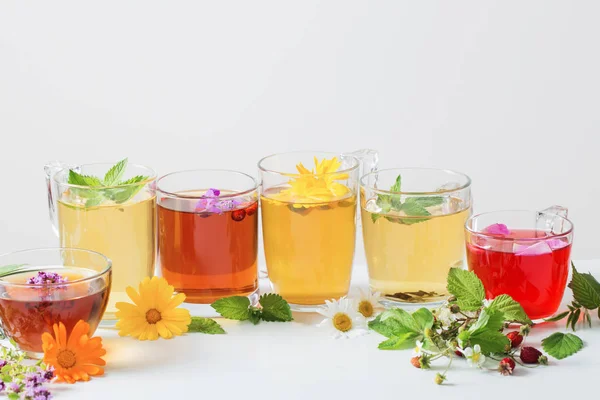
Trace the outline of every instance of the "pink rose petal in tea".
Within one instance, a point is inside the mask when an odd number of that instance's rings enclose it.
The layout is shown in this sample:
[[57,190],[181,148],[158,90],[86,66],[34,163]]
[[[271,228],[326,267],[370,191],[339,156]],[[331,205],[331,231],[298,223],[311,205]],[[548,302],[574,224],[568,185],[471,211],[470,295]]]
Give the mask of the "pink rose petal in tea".
[[494,224],[490,225],[483,230],[483,234],[484,233],[495,235],[509,235],[510,231],[505,224],[495,223],[497,224]]

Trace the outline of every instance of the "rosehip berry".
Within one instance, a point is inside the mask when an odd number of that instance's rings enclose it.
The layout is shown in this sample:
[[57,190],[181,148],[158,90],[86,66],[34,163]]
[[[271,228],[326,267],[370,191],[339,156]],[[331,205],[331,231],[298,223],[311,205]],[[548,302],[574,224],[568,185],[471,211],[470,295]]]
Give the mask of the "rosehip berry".
[[240,209],[232,212],[231,216],[234,221],[241,221],[245,218],[246,214],[246,212],[244,209]]
[[519,346],[523,341],[523,337],[520,333],[516,331],[511,331],[513,332],[510,332],[505,336],[511,341],[510,348],[507,349],[507,352],[511,348],[515,348]]
[[502,359],[499,365],[498,369],[501,374],[506,376],[507,375],[512,375],[513,371],[515,367],[515,363],[513,359],[508,357],[507,357],[503,359]]
[[410,361],[413,366],[417,368],[421,368],[420,357],[416,356],[417,357],[412,357]]
[[547,358],[538,350],[532,347],[521,347],[520,357],[523,363],[530,364],[537,364],[541,363],[544,364],[547,362]]
[[255,203],[245,209],[246,213],[246,215],[250,216],[256,213],[258,209],[258,202],[255,202]]

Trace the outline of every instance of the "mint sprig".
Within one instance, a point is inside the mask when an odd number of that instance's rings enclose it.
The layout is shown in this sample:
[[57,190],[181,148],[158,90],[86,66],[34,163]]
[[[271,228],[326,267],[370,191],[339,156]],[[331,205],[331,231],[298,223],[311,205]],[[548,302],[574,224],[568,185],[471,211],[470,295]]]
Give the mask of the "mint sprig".
[[[426,208],[442,204],[444,200],[442,196],[421,196],[409,197],[403,203],[401,193],[401,186],[402,180],[401,175],[398,175],[394,183],[390,188],[390,192],[396,192],[399,194],[392,194],[388,195],[378,194],[376,201],[377,206],[381,208],[380,213],[371,213],[371,217],[373,224],[382,217],[391,222],[409,225],[426,221],[430,218],[431,214]],[[401,212],[406,216],[385,215],[392,211]]]
[[[142,183],[150,177],[139,175],[126,180],[121,180],[127,167],[128,160],[126,157],[110,168],[102,179],[98,177],[85,175],[80,174],[73,170],[69,171],[68,183],[73,185],[86,186],[89,188],[72,188],[73,194],[86,199],[85,206],[90,207],[98,206],[107,200],[111,200],[118,204],[124,203],[135,196],[144,186]],[[134,184],[140,183],[138,186]]]
[[229,319],[243,321],[248,320],[256,325],[261,321],[276,322],[285,322],[293,320],[292,313],[289,304],[279,295],[271,293],[261,295],[259,299],[259,307],[252,306],[249,299],[243,296],[234,296],[220,299],[214,302],[211,306],[223,317]]

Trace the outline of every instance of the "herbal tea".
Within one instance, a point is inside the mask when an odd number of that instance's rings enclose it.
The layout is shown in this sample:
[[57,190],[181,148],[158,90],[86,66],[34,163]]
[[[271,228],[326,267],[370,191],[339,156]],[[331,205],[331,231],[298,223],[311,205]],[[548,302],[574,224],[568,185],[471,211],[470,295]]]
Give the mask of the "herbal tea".
[[[42,352],[41,334],[45,332],[52,332],[52,325],[62,321],[69,333],[79,320],[83,320],[90,324],[91,335],[95,330],[102,317],[107,305],[109,288],[102,279],[92,282],[72,283],[73,281],[95,275],[96,271],[82,268],[50,267],[45,269],[41,274],[47,275],[58,274],[66,279],[64,286],[40,287],[41,281],[36,280],[38,271],[23,272],[0,278],[0,316],[3,331],[18,344],[21,350],[36,353]],[[28,280],[37,286],[27,287]],[[22,284],[18,286],[11,286],[11,284]]]
[[[96,206],[87,207],[83,204],[72,202],[67,195],[58,201],[58,217],[60,241],[61,246],[89,249],[104,254],[112,260],[113,269],[112,288],[105,319],[114,319],[115,303],[121,301],[129,301],[125,290],[127,286],[136,286],[144,278],[153,275],[155,259],[155,196],[145,193],[134,200],[117,205],[114,201],[106,201]],[[76,260],[77,264],[85,265],[85,260]]]
[[355,242],[355,228],[356,196],[349,194],[344,197],[320,203],[287,202],[276,200],[283,188],[272,188],[262,193],[261,202],[265,255],[269,274],[274,290],[291,303],[305,305],[317,305],[333,298],[338,298],[347,294],[350,283]]
[[532,229],[510,229],[497,236],[475,237],[467,246],[467,256],[470,270],[474,271],[483,283],[488,298],[493,298],[501,294],[508,294],[521,304],[530,318],[534,320],[547,317],[553,314],[558,308],[562,299],[568,276],[571,242],[566,238],[553,238],[548,232]]
[[237,295],[246,297],[258,291],[257,270],[257,249],[258,203],[256,199],[248,199],[219,200],[218,197],[229,193],[213,189],[207,190],[178,192],[176,197],[166,197],[159,200],[158,213],[158,232],[159,256],[162,274],[177,292],[186,293],[186,303],[211,303],[220,298]]
[[462,267],[464,258],[464,239],[463,226],[471,210],[456,203],[457,212],[445,214],[437,212],[436,207],[423,207],[430,213],[429,217],[407,216],[406,214],[390,212],[384,216],[369,211],[363,207],[361,211],[363,234],[371,287],[373,291],[381,292],[385,296],[401,302],[416,303],[438,301],[447,296],[446,279],[449,269],[453,267]]

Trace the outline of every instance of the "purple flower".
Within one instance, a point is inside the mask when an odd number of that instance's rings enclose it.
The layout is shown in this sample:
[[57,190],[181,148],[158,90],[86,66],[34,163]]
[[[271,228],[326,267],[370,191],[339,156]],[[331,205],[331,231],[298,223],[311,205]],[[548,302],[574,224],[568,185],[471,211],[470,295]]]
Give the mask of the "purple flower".
[[30,372],[32,373],[27,373],[24,380],[25,384],[26,387],[31,388],[39,386],[43,383],[44,379],[44,378],[41,373],[37,372]]
[[6,387],[5,383],[2,381],[0,381],[0,392],[4,391]]
[[67,281],[67,278],[63,277],[57,273],[49,272],[39,271],[37,275],[28,279],[27,284],[35,284],[39,285],[42,284],[46,284],[63,283]]
[[45,388],[43,387],[38,387],[36,388],[35,389],[33,399],[36,400],[50,400],[52,397],[51,393]]
[[211,188],[205,193],[203,197],[216,197],[220,196],[220,190],[218,189]]
[[43,377],[46,382],[51,381],[54,377],[54,367],[50,366],[49,366],[45,372],[44,370]]
[[0,369],[1,369],[9,363],[6,360],[0,359]]
[[9,391],[15,393],[19,393],[21,390],[21,385],[15,382],[11,382],[8,384],[7,391]]

